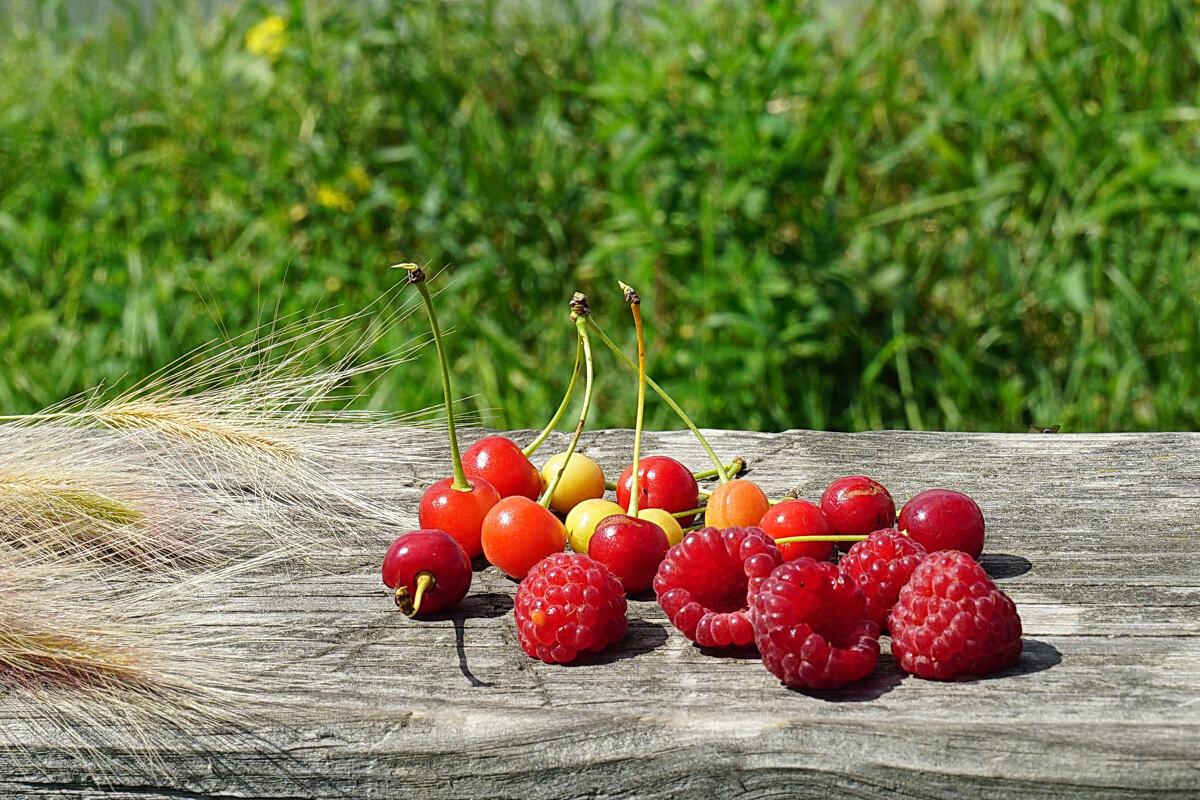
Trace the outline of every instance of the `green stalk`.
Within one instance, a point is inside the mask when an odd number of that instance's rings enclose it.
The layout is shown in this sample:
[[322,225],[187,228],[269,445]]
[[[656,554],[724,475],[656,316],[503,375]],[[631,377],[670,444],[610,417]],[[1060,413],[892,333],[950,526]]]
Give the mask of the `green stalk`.
[[[716,474],[722,484],[728,482],[729,478],[722,463],[707,441],[690,418],[660,386],[647,375],[646,382],[649,387],[657,392],[662,399],[674,410],[681,420],[696,437],[711,459],[714,465]],[[630,368],[637,369],[634,364],[604,333],[594,321],[589,317],[588,322],[592,329],[606,346],[614,353]]]
[[676,518],[681,518],[698,514],[703,514],[706,510],[705,505],[697,508],[691,509],[685,511],[675,512],[670,515]]
[[818,535],[814,536],[798,536],[782,538],[774,540],[777,545],[781,544],[811,542],[858,542],[866,539],[867,535]]
[[630,304],[635,326],[638,354],[638,387],[636,411],[633,456],[631,471],[631,490],[627,516],[637,519],[638,507],[640,456],[640,448],[644,419],[645,387],[646,383],[644,333],[640,305],[640,296],[630,287],[622,282],[618,282],[625,293],[625,300]]
[[[725,465],[728,476],[732,478],[739,474],[745,467],[745,460],[739,457],[735,457],[732,461]],[[710,469],[701,472],[693,473],[693,477],[698,481],[718,476],[715,469]]]
[[550,482],[540,501],[541,505],[548,509],[554,493],[565,471],[574,452],[586,422],[590,407],[593,385],[593,362],[587,327],[585,321],[589,312],[586,298],[583,294],[576,292],[571,302],[572,313],[571,318],[576,326],[578,337],[583,349],[585,369],[585,385],[583,402],[577,424],[561,467]]
[[444,349],[440,330],[429,291],[425,283],[426,276],[421,268],[414,264],[400,264],[393,268],[407,269],[410,283],[415,285],[422,298],[430,323],[441,371],[449,441],[452,461],[453,477],[451,488],[457,491],[469,492],[474,489],[467,479],[463,467],[455,428],[453,399],[447,358]]
[[531,458],[549,435],[557,426],[572,398],[583,363],[583,341],[582,337],[577,336],[577,350],[574,368],[571,379],[561,402],[549,423],[536,439],[526,447],[522,451],[526,458]]

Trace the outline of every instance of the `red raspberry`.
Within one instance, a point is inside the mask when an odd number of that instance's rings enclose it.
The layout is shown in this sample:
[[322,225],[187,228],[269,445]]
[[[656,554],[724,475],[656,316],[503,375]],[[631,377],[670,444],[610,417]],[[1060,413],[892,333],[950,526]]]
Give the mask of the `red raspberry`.
[[565,663],[573,660],[583,651],[597,652],[622,638],[626,631],[626,599],[620,582],[606,567],[584,554],[558,553],[545,557],[533,567],[519,585],[514,599],[514,611],[519,643],[528,655],[550,663]]
[[867,614],[882,628],[886,627],[889,614],[903,587],[926,555],[925,547],[892,527],[872,532],[867,539],[855,543],[839,562],[839,566],[863,592],[866,598]]
[[836,687],[862,678],[874,670],[880,651],[879,641],[880,627],[866,614],[866,597],[835,564],[817,562],[807,556],[783,564],[772,572],[753,599],[755,640],[768,671],[790,686],[820,689]]
[[901,591],[890,618],[893,656],[901,669],[925,678],[946,680],[960,674],[981,675],[999,670],[1013,663],[1022,652],[1021,623],[1012,600],[994,585],[982,567],[962,551],[939,551],[928,555]]
[[754,629],[748,613],[751,598],[762,582],[783,559],[772,539],[759,528],[730,527],[722,530],[708,527],[689,534],[669,551],[660,565],[653,584],[659,603],[672,623],[689,639],[705,647],[745,647],[754,642]]

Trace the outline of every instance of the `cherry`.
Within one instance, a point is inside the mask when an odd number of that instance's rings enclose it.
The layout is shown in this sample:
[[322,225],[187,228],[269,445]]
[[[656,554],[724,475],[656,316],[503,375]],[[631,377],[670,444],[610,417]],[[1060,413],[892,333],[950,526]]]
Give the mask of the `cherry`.
[[463,465],[466,475],[482,477],[492,484],[501,498],[518,495],[534,500],[541,494],[542,482],[538,470],[521,449],[511,440],[501,435],[486,436],[472,444],[463,455]]
[[472,571],[470,560],[454,538],[442,530],[420,529],[400,535],[387,550],[382,565],[382,577],[384,584],[395,591],[395,602],[402,612],[411,617],[420,614],[431,614],[454,605],[465,597],[471,585]]
[[929,552],[941,550],[961,550],[977,560],[984,548],[984,521],[982,513],[975,501],[966,495],[955,491],[943,489],[932,489],[920,493],[909,500],[901,510],[897,527]]
[[[639,469],[639,507],[663,509],[672,514],[696,508],[699,504],[699,494],[697,481],[690,469],[676,459],[666,456],[651,456],[642,460]],[[628,507],[632,482],[632,465],[625,469],[617,483],[616,490],[617,503]],[[695,514],[679,519],[679,526],[686,527],[694,522]]]
[[541,472],[541,482],[546,488],[562,473],[557,485],[550,498],[550,507],[556,511],[567,514],[577,505],[585,500],[602,498],[606,487],[604,473],[598,464],[586,455],[577,452],[570,455],[569,461],[567,453],[560,453],[553,456],[543,465]]
[[487,514],[501,499],[495,488],[482,477],[470,476],[466,479],[472,488],[471,492],[454,489],[453,478],[447,478],[435,483],[427,489],[421,497],[418,513],[418,520],[421,527],[442,530],[454,538],[469,557],[473,559],[483,552],[480,536],[483,521]]
[[440,367],[452,464],[453,478],[433,484],[422,496],[418,517],[422,528],[434,528],[442,530],[455,538],[470,558],[482,552],[480,533],[482,522],[487,512],[500,498],[494,487],[485,479],[477,476],[469,481],[463,469],[456,433],[454,406],[448,364],[432,300],[425,282],[425,273],[413,263],[396,266],[408,270],[410,283],[417,287],[428,316]]
[[665,557],[670,547],[667,536],[659,526],[652,521],[622,514],[617,514],[602,520],[591,537],[588,547],[588,555],[606,566],[621,582],[628,594],[634,594],[645,591],[651,587],[659,566]]
[[[819,506],[804,500],[794,499],[783,501],[771,507],[759,523],[759,527],[776,540],[797,536],[830,536],[834,532],[826,516]],[[835,545],[832,541],[777,543],[785,562],[806,556],[818,561],[829,561]]]
[[684,535],[683,529],[679,521],[668,511],[656,508],[639,509],[636,516],[640,519],[651,521],[659,527],[667,537],[669,545],[673,546],[681,541]]
[[770,508],[770,503],[765,494],[757,484],[745,479],[735,479],[718,485],[708,499],[705,515],[706,526],[722,529],[733,527],[746,527],[757,526]]
[[600,498],[596,498],[583,501],[575,506],[567,515],[565,522],[569,544],[575,552],[586,554],[588,549],[588,543],[600,521],[612,515],[624,513],[624,509],[612,501]]
[[566,530],[556,516],[542,505],[517,494],[501,500],[491,508],[482,523],[481,540],[483,552],[488,561],[513,578],[520,579],[537,563],[550,554],[563,552],[566,544]]
[[894,527],[896,519],[895,505],[887,489],[877,482],[865,476],[848,476],[836,480],[828,486],[822,495],[820,505],[836,535],[865,536],[875,530]]

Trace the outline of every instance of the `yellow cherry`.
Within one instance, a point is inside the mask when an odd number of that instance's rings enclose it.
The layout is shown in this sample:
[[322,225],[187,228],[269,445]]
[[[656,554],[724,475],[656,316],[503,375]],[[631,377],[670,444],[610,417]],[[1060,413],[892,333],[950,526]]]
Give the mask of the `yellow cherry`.
[[584,500],[576,505],[567,515],[565,523],[571,548],[575,551],[586,554],[591,536],[599,522],[608,516],[625,513],[625,509],[612,501],[598,498]]
[[[577,452],[572,454],[550,501],[550,507],[556,511],[566,514],[584,500],[603,497],[605,489],[605,480],[603,472],[596,462],[583,454]],[[543,466],[541,472],[543,491],[547,489],[566,460],[566,453],[560,453],[551,457]]]
[[682,528],[677,519],[668,511],[656,508],[639,509],[637,514],[638,518],[650,521],[657,525],[664,531],[671,546],[678,544],[682,539],[684,535]]

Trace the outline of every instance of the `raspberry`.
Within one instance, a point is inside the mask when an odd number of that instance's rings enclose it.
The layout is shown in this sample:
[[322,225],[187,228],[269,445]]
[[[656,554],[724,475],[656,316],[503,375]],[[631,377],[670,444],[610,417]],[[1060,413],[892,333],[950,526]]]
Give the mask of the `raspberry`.
[[754,642],[754,631],[748,610],[751,598],[763,581],[782,560],[780,551],[771,538],[759,528],[730,527],[723,530],[708,527],[689,534],[669,551],[660,565],[653,584],[660,605],[674,626],[689,639],[705,647],[744,647]]
[[603,565],[583,554],[559,553],[547,556],[533,567],[519,585],[514,599],[514,612],[519,643],[528,655],[550,663],[565,663],[573,660],[583,651],[597,652],[622,638],[626,631],[626,599],[620,581]]
[[803,557],[783,564],[772,572],[753,599],[755,640],[768,670],[789,686],[820,689],[836,687],[862,678],[874,670],[880,651],[878,625],[866,615],[866,597],[836,565]]
[[925,678],[947,680],[957,675],[981,675],[999,670],[1013,663],[1022,652],[1021,623],[1012,600],[994,585],[982,567],[962,551],[940,551],[928,555],[901,591],[890,618],[893,656],[901,669]]
[[864,540],[855,543],[839,562],[839,566],[863,592],[866,598],[867,614],[882,628],[886,627],[888,617],[903,587],[926,555],[926,550],[922,545],[893,528],[874,531]]

